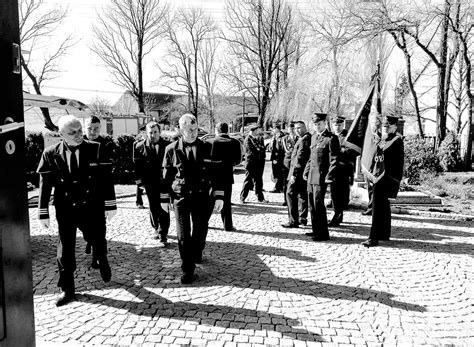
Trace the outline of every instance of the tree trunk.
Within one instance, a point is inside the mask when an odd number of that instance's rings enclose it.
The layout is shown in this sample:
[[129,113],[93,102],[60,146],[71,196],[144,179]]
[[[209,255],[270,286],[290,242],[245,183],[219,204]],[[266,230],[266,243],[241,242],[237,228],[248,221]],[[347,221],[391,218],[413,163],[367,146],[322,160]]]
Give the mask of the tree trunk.
[[473,110],[473,95],[471,89],[472,65],[470,59],[469,59],[467,35],[461,41],[463,45],[463,52],[464,62],[466,65],[466,76],[465,81],[466,91],[468,99],[468,122],[467,141],[467,145],[465,154],[464,159],[464,166],[466,170],[471,170],[472,160],[471,162],[472,152],[473,128],[472,124],[473,120],[472,114]]
[[138,45],[138,54],[137,58],[138,58],[137,64],[138,80],[138,92],[137,99],[140,113],[145,113],[144,101],[143,92],[143,56],[142,58],[143,50],[143,42],[139,40]]
[[[34,88],[37,95],[42,95],[41,90],[41,88],[36,78],[29,69],[27,64],[24,61],[23,56],[21,56],[21,64],[24,70],[32,82]],[[49,109],[47,108],[40,108],[40,109],[42,113],[45,126],[45,128],[51,131],[58,131],[59,129],[52,121],[50,116]]]
[[195,89],[194,87],[195,92],[195,96],[193,104],[193,113],[197,120],[198,116],[198,106],[199,94],[198,75],[198,47],[196,47],[194,55],[194,75],[195,81],[194,79],[195,85]]
[[407,76],[409,86],[412,96],[414,104],[415,112],[416,113],[418,129],[420,137],[423,138],[424,136],[423,126],[422,124],[418,98],[417,94],[415,90],[413,81],[412,77],[411,58],[411,57],[405,45],[403,49],[404,54],[406,62]]
[[443,22],[441,25],[441,38],[440,55],[438,67],[438,84],[437,107],[437,144],[439,145],[444,139],[446,135],[446,111],[447,95],[445,94],[446,88],[445,89],[446,77],[446,66],[448,43],[448,30],[449,20],[450,4],[448,0],[445,0],[445,9],[444,13]]

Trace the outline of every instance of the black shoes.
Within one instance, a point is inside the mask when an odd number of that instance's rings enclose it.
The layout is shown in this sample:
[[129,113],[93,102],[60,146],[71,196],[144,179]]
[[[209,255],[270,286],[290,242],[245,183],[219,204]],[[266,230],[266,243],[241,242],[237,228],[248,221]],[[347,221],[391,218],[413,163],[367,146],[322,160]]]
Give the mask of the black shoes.
[[95,269],[99,269],[99,267],[100,267],[97,259],[93,258],[91,264],[91,268]]
[[75,293],[73,292],[62,292],[61,294],[56,301],[56,306],[58,307],[63,306],[71,302],[76,300]]
[[274,190],[269,191],[269,193],[282,193],[282,190],[272,189]]
[[331,239],[329,237],[325,237],[315,236],[311,238],[313,239],[311,240],[316,241],[327,241]]
[[199,254],[195,256],[194,260],[196,264],[201,264],[203,261],[202,254]]
[[99,267],[101,276],[104,282],[109,282],[111,278],[111,269],[109,264],[107,258],[105,258],[99,261]]
[[313,237],[316,235],[312,232],[308,232],[304,234],[307,236]]
[[305,220],[301,220],[300,219],[299,224],[302,225],[306,226],[307,225],[307,221]]
[[374,247],[379,245],[378,240],[368,239],[367,240],[361,243],[364,246],[369,248],[370,247]]
[[228,232],[232,232],[239,231],[234,227],[233,227],[229,229],[224,229],[224,231]]
[[162,235],[160,237],[160,243],[164,246],[166,246],[168,244],[167,237]]
[[285,228],[299,228],[299,225],[297,224],[288,223],[286,224],[282,224],[281,226]]
[[258,202],[261,203],[268,203],[269,201],[265,199],[259,199]]
[[368,209],[364,211],[360,214],[367,216],[372,215],[372,209]]
[[287,202],[284,202],[280,205],[283,206],[287,206]]
[[341,214],[337,214],[339,215],[334,215],[332,219],[328,224],[328,226],[334,227],[335,226],[339,226],[343,221],[343,215]]
[[146,209],[146,207],[142,204],[136,204],[137,208],[140,209]]
[[184,273],[181,277],[180,281],[181,281],[182,284],[189,284],[193,282],[196,278],[196,276],[192,273]]

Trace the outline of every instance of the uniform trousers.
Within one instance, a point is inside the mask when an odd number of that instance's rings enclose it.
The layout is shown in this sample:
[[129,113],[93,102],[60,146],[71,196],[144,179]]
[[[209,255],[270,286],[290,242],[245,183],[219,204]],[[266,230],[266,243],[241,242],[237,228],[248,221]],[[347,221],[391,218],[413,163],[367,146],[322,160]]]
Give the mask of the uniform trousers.
[[178,247],[182,263],[181,268],[185,274],[190,274],[194,273],[195,267],[195,260],[202,257],[202,253],[205,247],[208,228],[208,224],[212,211],[212,204],[213,200],[208,192],[194,192],[186,196],[173,200],[173,206],[175,215],[177,236],[178,242]]
[[253,186],[258,200],[264,200],[263,189],[263,175],[265,162],[263,159],[261,162],[259,161],[249,167],[247,167],[243,184],[242,190],[240,195],[241,199],[246,199],[251,188]]
[[107,252],[106,229],[106,223],[104,209],[99,206],[90,207],[64,208],[56,205],[56,217],[58,224],[59,239],[57,253],[57,262],[59,270],[59,278],[58,285],[65,292],[75,292],[74,277],[74,272],[76,268],[75,248],[76,244],[76,233],[78,228],[82,231],[85,240],[92,245],[92,254],[93,258],[98,260],[99,262],[106,257]]
[[341,174],[335,178],[333,183],[331,183],[331,197],[334,210],[336,215],[341,213],[348,208],[350,196],[350,176]]
[[388,189],[383,179],[373,185],[373,189],[372,216],[372,225],[370,231],[369,239],[376,240],[389,240],[391,235],[391,214],[389,198],[387,193]]
[[312,227],[312,231],[315,237],[325,239],[329,238],[328,224],[327,220],[326,207],[324,202],[324,198],[326,193],[327,187],[326,183],[320,185],[308,184],[308,196]]
[[288,182],[287,178],[289,173],[289,169],[288,167],[284,165],[282,169],[283,171],[283,190],[284,202],[287,203],[287,192]]
[[307,185],[305,180],[301,177],[297,177],[293,184],[288,183],[286,197],[288,207],[289,223],[297,225],[301,223],[305,224],[307,222],[308,208],[308,198]]
[[284,186],[284,182],[286,178],[286,176],[284,176],[284,172],[283,170],[284,166],[280,161],[276,164],[272,163],[272,173],[275,184],[274,189],[278,191],[282,191]]
[[221,211],[221,217],[223,222],[224,230],[227,231],[231,231],[233,228],[232,212],[231,203],[232,188],[232,184],[231,184],[224,187],[223,207]]
[[170,214],[163,210],[161,206],[160,193],[159,187],[154,185],[145,184],[145,189],[147,196],[149,204],[150,217],[150,221],[153,228],[159,232],[160,236],[165,237],[168,235],[169,228],[170,224]]

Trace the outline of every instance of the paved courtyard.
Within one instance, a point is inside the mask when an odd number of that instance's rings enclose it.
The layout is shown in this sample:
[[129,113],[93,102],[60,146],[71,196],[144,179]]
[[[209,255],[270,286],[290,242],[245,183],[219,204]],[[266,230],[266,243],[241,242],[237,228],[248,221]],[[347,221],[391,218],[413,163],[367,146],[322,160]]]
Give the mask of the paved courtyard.
[[[151,236],[148,211],[135,208],[134,198],[120,199],[118,214],[108,225],[109,257],[113,272],[112,281],[104,285],[98,270],[89,268],[90,255],[84,254],[85,243],[78,233],[76,284],[79,301],[60,308],[54,306],[58,292],[55,260],[57,226],[54,221],[50,230],[41,230],[38,226],[34,209],[30,209],[36,332],[37,343],[41,346],[68,345],[206,345],[215,346],[282,345],[288,346],[339,345],[474,345],[474,267],[474,229],[472,221],[454,221],[423,216],[393,215],[392,241],[381,243],[380,247],[368,249],[360,245],[369,233],[370,218],[355,210],[346,212],[342,226],[330,229],[331,241],[315,242],[303,234],[311,228],[284,229],[279,224],[287,222],[286,208],[281,206],[282,194],[266,194],[269,204],[259,204],[252,192],[247,205],[233,205],[235,232],[223,232],[220,216],[212,215],[203,264],[197,266],[198,280],[190,285],[180,285],[180,265],[173,215],[169,247],[163,248]],[[238,202],[239,183],[234,186],[233,202]],[[268,181],[264,188],[272,189]]]

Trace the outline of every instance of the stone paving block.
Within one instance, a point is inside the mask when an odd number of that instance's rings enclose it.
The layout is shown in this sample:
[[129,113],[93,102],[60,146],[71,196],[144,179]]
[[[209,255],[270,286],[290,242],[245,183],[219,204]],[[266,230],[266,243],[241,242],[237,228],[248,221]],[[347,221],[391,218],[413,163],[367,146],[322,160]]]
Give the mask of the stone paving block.
[[[302,233],[307,229],[287,230],[279,226],[286,221],[286,209],[280,206],[282,196],[268,193],[269,204],[262,205],[254,202],[254,196],[249,197],[250,204],[233,206],[235,226],[241,231],[224,234],[220,216],[212,215],[210,229],[204,256],[206,261],[197,267],[198,281],[183,287],[179,282],[181,271],[174,222],[170,228],[171,247],[158,249],[158,242],[150,237],[148,211],[135,210],[133,197],[119,202],[119,212],[113,222],[108,224],[109,256],[114,275],[111,283],[104,285],[98,273],[87,268],[90,257],[82,253],[85,243],[78,232],[76,285],[81,294],[80,301],[59,309],[54,306],[54,299],[58,293],[55,260],[57,227],[54,221],[50,230],[39,230],[31,213],[35,320],[37,336],[46,342],[62,342],[67,332],[67,343],[84,344],[103,338],[102,345],[113,346],[130,336],[135,344],[143,343],[168,345],[188,336],[172,336],[173,331],[201,333],[194,338],[205,345],[211,345],[215,336],[217,345],[266,345],[268,341],[298,345],[323,345],[347,344],[380,346],[384,343],[416,345],[473,345],[474,310],[470,286],[474,277],[474,268],[471,263],[474,252],[474,234],[464,222],[456,222],[411,215],[392,215],[392,240],[382,242],[380,247],[365,249],[359,243],[367,236],[370,220],[355,211],[345,212],[343,226],[330,229],[331,240],[323,243],[310,242]],[[233,201],[238,201],[238,192],[234,185]],[[236,343],[233,339],[238,337],[249,341]]]

